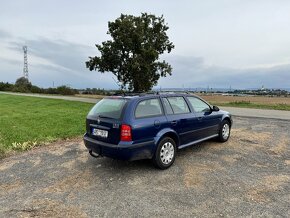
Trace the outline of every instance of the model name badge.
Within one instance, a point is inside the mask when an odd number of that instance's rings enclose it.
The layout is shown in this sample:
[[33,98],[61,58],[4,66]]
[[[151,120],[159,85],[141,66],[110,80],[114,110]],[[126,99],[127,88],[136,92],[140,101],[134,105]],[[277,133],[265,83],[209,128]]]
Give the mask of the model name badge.
[[119,128],[119,124],[115,123],[113,123],[113,128]]

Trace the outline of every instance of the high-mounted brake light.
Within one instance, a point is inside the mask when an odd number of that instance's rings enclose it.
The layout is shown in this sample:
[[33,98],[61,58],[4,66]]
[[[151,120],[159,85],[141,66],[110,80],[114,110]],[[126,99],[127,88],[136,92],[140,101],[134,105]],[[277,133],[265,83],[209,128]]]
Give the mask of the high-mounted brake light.
[[127,125],[121,125],[121,129],[120,140],[123,141],[132,141],[131,126]]

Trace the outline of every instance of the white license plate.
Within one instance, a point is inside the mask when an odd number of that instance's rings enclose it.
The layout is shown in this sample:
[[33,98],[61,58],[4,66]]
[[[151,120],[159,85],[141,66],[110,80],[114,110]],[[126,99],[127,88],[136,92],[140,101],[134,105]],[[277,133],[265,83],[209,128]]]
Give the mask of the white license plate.
[[93,128],[92,130],[92,134],[95,136],[104,137],[102,138],[107,138],[108,136],[108,131],[104,130],[98,129]]

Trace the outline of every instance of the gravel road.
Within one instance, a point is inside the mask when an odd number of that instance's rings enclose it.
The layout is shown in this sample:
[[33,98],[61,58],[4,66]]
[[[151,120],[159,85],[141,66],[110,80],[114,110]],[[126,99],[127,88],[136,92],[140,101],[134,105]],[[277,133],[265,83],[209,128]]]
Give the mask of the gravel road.
[[149,161],[126,162],[104,158],[95,159],[89,156],[81,140],[77,139],[63,142],[59,142],[0,160],[0,217],[135,217],[139,216],[144,217],[159,216],[174,217],[178,216],[203,217],[290,217],[290,125],[289,121],[247,118],[235,118],[231,138],[228,142],[221,144],[214,141],[207,142],[179,151],[175,164],[170,169],[163,171],[154,168]]

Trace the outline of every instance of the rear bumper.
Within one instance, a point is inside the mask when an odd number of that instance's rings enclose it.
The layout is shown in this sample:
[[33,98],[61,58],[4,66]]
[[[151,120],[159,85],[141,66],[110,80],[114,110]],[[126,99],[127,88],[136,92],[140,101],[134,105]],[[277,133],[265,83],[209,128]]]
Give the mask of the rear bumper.
[[88,150],[98,154],[101,156],[105,156],[110,158],[124,160],[130,160],[151,159],[153,156],[155,149],[155,144],[153,140],[145,142],[133,144],[130,142],[123,142],[121,141],[118,145],[102,142],[95,139],[90,138],[86,133],[83,138],[84,139],[84,143]]

